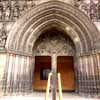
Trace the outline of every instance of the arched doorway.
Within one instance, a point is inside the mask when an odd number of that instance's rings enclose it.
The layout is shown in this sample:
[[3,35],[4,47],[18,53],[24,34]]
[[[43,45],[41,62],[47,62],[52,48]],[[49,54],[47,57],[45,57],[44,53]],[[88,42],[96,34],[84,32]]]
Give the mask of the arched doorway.
[[[74,64],[75,52],[76,52],[75,47],[73,42],[67,34],[66,36],[66,33],[62,30],[56,28],[58,27],[53,27],[51,28],[46,30],[39,36],[34,45],[33,49],[33,53],[35,57],[35,69],[33,74],[34,78],[33,83],[33,89],[36,90],[45,90],[47,85],[47,78],[45,79],[46,76],[43,77],[45,78],[41,78],[47,69],[50,70],[49,72],[48,70],[48,74],[53,69],[52,67],[55,67],[50,63],[56,62],[56,72],[59,73],[57,72],[61,73],[62,83],[62,87],[63,91],[71,91],[75,90],[75,81]],[[51,60],[53,55],[57,56],[56,57],[56,61],[52,60]]]
[[[16,70],[16,74],[14,74],[15,78],[19,78],[19,80],[21,76],[23,80],[18,82],[21,83],[16,85],[17,81],[17,79],[12,79],[12,81],[14,81],[13,87],[9,82],[10,80],[11,79],[6,81],[7,77],[6,75],[5,81],[9,84],[5,84],[4,86],[10,86],[10,89],[17,86],[21,92],[23,90],[22,89],[27,91],[27,87],[28,88],[30,92],[33,88],[32,87],[33,73],[33,69],[35,69],[35,58],[34,47],[37,40],[42,33],[46,30],[53,27],[57,27],[56,28],[64,31],[66,35],[64,36],[69,36],[72,41],[74,45],[75,50],[74,66],[77,86],[76,89],[80,94],[90,95],[94,95],[100,93],[100,89],[99,84],[100,84],[99,73],[99,63],[98,56],[100,48],[100,37],[99,33],[94,25],[89,18],[76,8],[68,4],[58,1],[51,1],[44,3],[37,6],[30,10],[21,18],[16,22],[9,34],[7,40],[6,47],[7,53],[11,53],[9,54],[9,58],[13,59],[14,57],[14,66]],[[20,63],[24,63],[21,66],[22,73],[18,74],[17,75],[18,67]],[[14,67],[13,66],[7,65],[9,68]],[[10,78],[11,73],[8,73],[9,77]],[[15,55],[13,58],[11,54]],[[17,92],[17,88],[14,88],[15,90]],[[23,61],[19,63],[18,62],[18,61]],[[25,72],[22,71],[25,69]],[[20,85],[21,87],[18,86]]]

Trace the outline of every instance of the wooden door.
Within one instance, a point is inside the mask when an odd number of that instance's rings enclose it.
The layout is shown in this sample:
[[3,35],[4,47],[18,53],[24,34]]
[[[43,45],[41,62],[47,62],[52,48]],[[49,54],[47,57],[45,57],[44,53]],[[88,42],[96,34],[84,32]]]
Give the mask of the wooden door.
[[51,57],[49,56],[36,56],[35,59],[35,67],[33,81],[33,89],[36,90],[46,90],[47,82],[48,75],[46,75],[50,72],[51,68]]
[[71,91],[75,90],[75,86],[74,75],[74,70],[73,61],[73,57],[69,56],[58,56],[57,59],[57,70],[60,74],[61,72],[61,79],[62,87],[63,91],[67,90],[65,91]]

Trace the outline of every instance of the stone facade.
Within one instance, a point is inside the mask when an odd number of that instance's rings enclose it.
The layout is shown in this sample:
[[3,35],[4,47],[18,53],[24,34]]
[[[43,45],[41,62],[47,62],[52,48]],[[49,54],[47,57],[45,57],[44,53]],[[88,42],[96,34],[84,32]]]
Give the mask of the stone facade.
[[[17,1],[13,1],[9,0],[9,2],[5,0],[5,1],[0,2],[1,4],[1,10],[0,19],[3,24],[2,28],[0,38],[0,71],[0,91],[2,94],[15,93],[33,92],[32,87],[33,75],[34,67],[35,55],[45,55],[45,53],[49,54],[51,55],[57,51],[59,46],[61,47],[60,54],[68,55],[68,54],[73,56],[74,58],[74,65],[76,80],[76,86],[77,86],[76,90],[79,94],[87,96],[96,96],[100,95],[100,34],[93,23],[92,23],[91,19],[78,9],[79,6],[75,8],[75,4],[74,0],[66,0],[62,3],[61,0],[49,0],[47,3],[47,0],[34,1],[26,2],[26,1],[22,3],[20,0],[20,7],[18,7],[19,5]],[[41,39],[40,37],[41,37],[43,33],[48,34],[44,31],[47,31],[49,29],[53,29],[53,28],[61,31],[65,34],[65,38],[60,34],[55,36],[55,34],[52,38],[49,36],[47,36]],[[48,47],[50,47],[49,49],[48,51]],[[4,28],[7,27],[6,29]]]
[[[5,54],[0,54],[1,58],[0,56],[0,61],[5,63],[2,64],[2,66],[4,67],[0,68],[2,70],[0,70],[2,74],[0,76],[0,91],[1,95],[4,94],[2,95],[7,95],[8,93],[8,95],[12,93],[18,93],[23,92],[21,93],[28,92],[29,92],[29,94],[32,89],[32,80],[31,80],[33,76],[32,77],[32,72],[30,71],[34,68],[33,64],[34,58],[30,57],[22,56],[14,54],[10,54],[9,53]],[[3,58],[3,62],[2,60]],[[30,65],[30,69],[29,67]]]
[[[1,48],[5,48],[5,44],[7,43],[5,43],[7,38],[7,34],[8,35],[11,28],[18,18],[19,20],[20,18],[21,17],[29,10],[35,7],[40,4],[41,4],[45,2],[51,1],[53,0],[6,0],[2,1],[2,0],[0,2],[0,28],[1,26],[0,32],[1,30],[1,35],[4,34],[6,35],[6,38],[4,35],[3,38],[0,39],[0,43],[1,47],[0,45]],[[95,22],[99,22],[100,18],[99,9],[100,1],[98,0],[94,0],[96,1],[90,0],[91,1],[87,0],[63,0],[63,3],[64,2],[71,5],[76,7],[82,11],[95,23]],[[6,27],[5,29],[3,28],[2,27],[2,26]],[[62,0],[58,0],[58,1],[62,1]]]

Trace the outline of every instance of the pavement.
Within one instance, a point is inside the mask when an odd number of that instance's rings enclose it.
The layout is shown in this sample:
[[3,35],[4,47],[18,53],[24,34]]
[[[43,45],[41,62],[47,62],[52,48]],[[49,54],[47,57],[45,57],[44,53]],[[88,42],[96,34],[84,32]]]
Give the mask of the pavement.
[[[0,100],[45,100],[45,92],[35,92],[33,93],[21,95],[19,94],[16,95],[16,94],[11,95],[3,96],[0,97]],[[86,97],[79,96],[78,94],[74,93],[63,93],[63,99],[61,100],[100,100],[100,98],[98,97],[93,98],[89,97],[88,98]],[[50,97],[52,97],[50,93],[49,98],[48,100],[52,100],[52,98]],[[59,96],[57,92],[57,100],[59,100]]]

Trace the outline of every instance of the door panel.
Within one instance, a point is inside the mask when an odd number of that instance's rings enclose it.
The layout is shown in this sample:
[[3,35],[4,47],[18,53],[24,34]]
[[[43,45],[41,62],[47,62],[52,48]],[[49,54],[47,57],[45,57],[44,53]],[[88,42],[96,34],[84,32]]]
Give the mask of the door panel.
[[57,69],[58,73],[61,73],[61,77],[62,89],[65,90],[70,91],[75,90],[75,86],[74,77],[74,70],[73,61],[73,57],[69,56],[58,56],[57,59]]
[[47,85],[47,80],[48,74],[51,69],[51,57],[49,56],[36,56],[35,59],[35,67],[34,74],[33,85],[33,89],[36,90],[45,90]]

